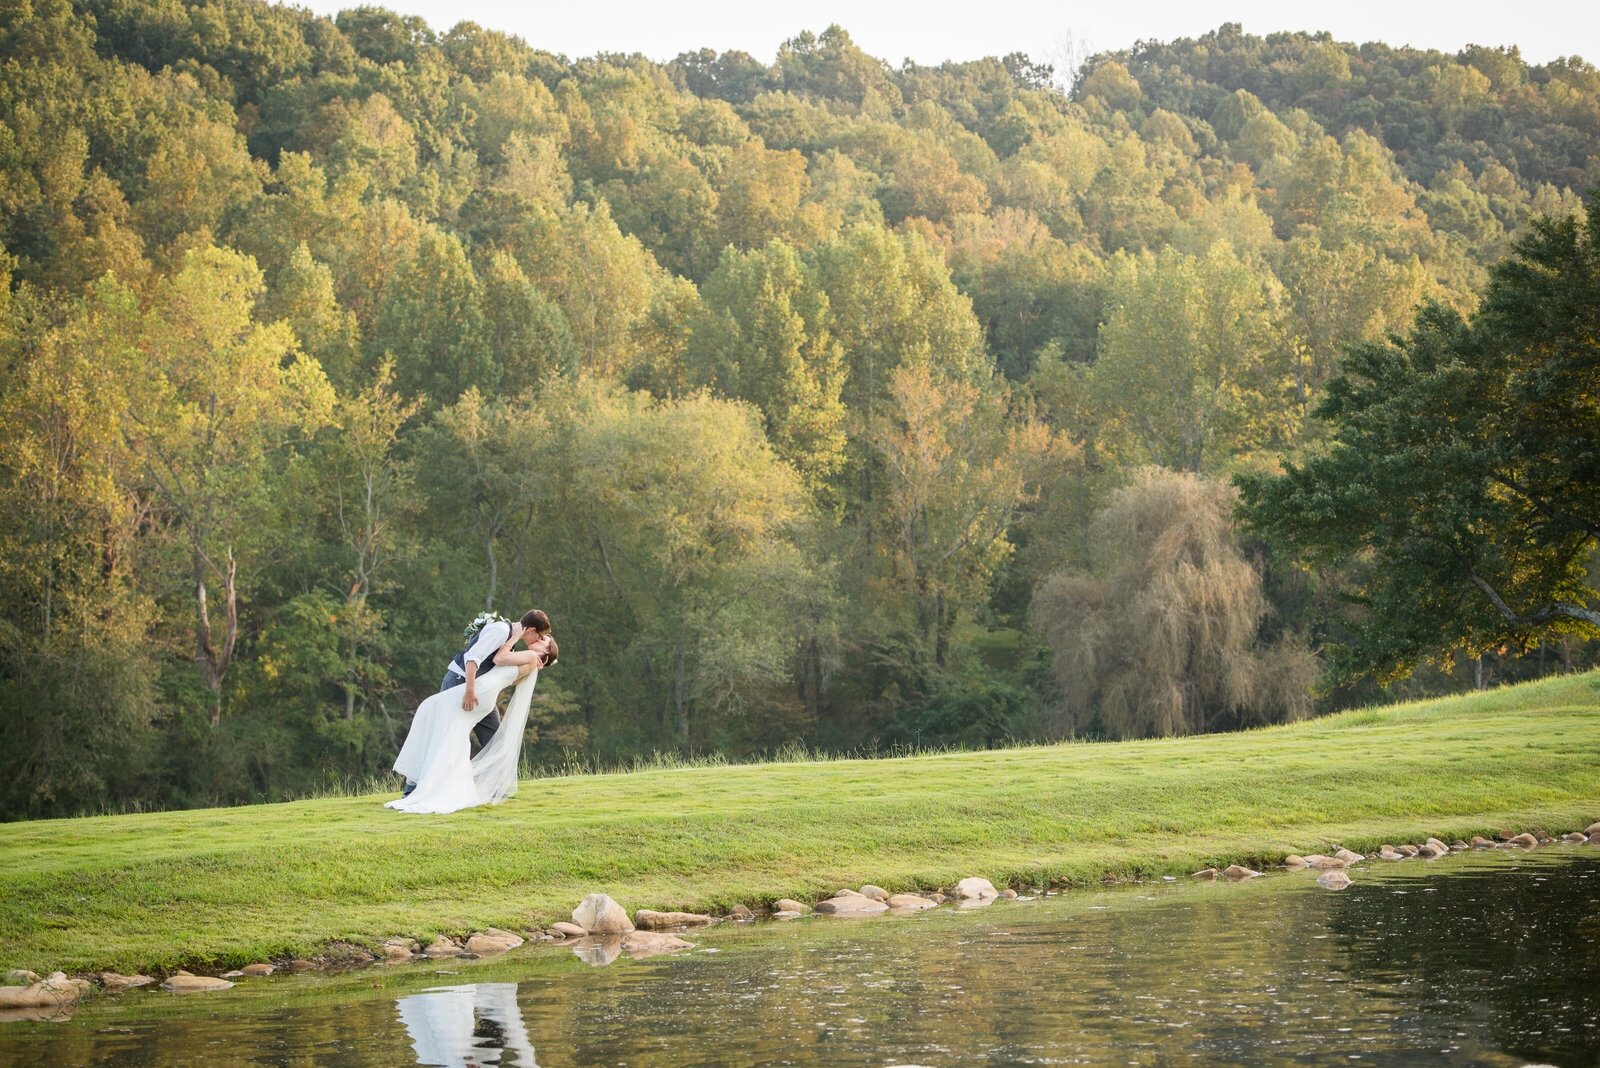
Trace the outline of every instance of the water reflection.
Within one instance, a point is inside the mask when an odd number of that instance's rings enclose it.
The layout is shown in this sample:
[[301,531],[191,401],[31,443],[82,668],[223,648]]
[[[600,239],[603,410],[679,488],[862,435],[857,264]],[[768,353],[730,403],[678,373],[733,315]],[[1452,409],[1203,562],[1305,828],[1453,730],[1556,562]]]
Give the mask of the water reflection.
[[534,1050],[517,1003],[517,983],[479,983],[439,988],[397,999],[395,1005],[400,1021],[410,1038],[418,1066],[449,1068],[488,1065],[536,1066]]
[[[335,978],[278,976],[205,1000],[137,990],[87,1003],[67,1022],[0,1025],[0,1066],[91,1063],[118,1068],[246,1064],[332,1068],[402,1065],[533,1065],[532,1030],[545,1068],[579,1065],[886,1065],[1180,1063],[1402,1065],[1441,1059],[1453,1064],[1596,1066],[1600,1052],[1600,850],[1551,846],[1528,854],[1495,851],[1424,861],[1360,864],[1348,889],[1330,893],[1308,870],[1230,884],[1158,883],[1024,901],[842,921],[826,918],[706,930],[692,951],[591,969],[585,962],[613,956],[604,942],[528,948],[492,959],[398,966]],[[468,978],[502,980],[438,988]]]

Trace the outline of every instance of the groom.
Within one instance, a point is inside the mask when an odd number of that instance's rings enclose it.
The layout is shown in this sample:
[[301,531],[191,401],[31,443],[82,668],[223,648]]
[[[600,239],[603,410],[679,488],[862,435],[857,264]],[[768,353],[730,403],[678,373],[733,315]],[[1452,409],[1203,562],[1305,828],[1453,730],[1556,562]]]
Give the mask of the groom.
[[[485,625],[471,644],[451,661],[441,682],[440,692],[466,683],[462,704],[463,711],[472,712],[477,704],[475,685],[478,675],[494,666],[500,648],[510,639],[519,640],[531,634],[530,644],[550,634],[551,625],[547,615],[541,609],[527,611],[516,623],[496,620]],[[501,722],[498,710],[492,703],[486,713],[472,729],[480,749],[490,741],[498,730]],[[416,784],[408,779],[401,796],[409,796]]]

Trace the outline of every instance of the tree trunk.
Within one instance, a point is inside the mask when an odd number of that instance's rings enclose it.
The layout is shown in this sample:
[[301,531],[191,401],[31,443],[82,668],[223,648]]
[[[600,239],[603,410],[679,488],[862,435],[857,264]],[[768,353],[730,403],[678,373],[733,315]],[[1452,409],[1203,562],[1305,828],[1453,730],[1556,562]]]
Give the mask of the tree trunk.
[[1474,658],[1473,667],[1474,689],[1480,691],[1484,690],[1483,669],[1483,662],[1482,655],[1480,654]]
[[196,659],[205,687],[211,694],[210,724],[214,727],[219,725],[221,708],[220,693],[222,679],[230,663],[237,636],[236,562],[230,546],[228,551],[224,582],[226,613],[226,626],[223,644],[219,651],[213,643],[209,618],[205,555],[196,543],[193,549],[192,562],[196,593]]
[[1572,667],[1570,653],[1570,647],[1568,639],[1563,638],[1562,642],[1563,664],[1564,674],[1572,674]]
[[681,740],[686,747],[689,742],[689,719],[684,697],[684,682],[683,649],[680,641],[675,650],[674,679],[674,697]]
[[1546,640],[1541,637],[1539,648],[1539,656],[1538,677],[1543,678],[1545,674],[1546,648]]

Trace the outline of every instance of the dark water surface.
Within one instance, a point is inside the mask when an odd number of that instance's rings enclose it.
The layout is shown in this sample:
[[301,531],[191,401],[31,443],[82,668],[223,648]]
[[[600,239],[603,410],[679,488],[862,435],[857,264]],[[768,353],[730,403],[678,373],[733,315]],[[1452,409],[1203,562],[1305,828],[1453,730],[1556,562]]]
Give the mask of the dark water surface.
[[97,998],[63,1021],[0,1023],[0,1064],[373,1066],[404,1065],[602,1065],[1331,1064],[1600,1065],[1600,849],[1548,847],[1358,865],[1348,890],[1325,891],[1308,872],[1275,874],[1238,885],[1163,882],[918,914],[850,920],[821,917],[696,932],[693,952],[592,968],[567,948],[535,945],[492,959],[365,968],[339,976],[289,975],[247,981],[223,994],[178,996],[147,990]]

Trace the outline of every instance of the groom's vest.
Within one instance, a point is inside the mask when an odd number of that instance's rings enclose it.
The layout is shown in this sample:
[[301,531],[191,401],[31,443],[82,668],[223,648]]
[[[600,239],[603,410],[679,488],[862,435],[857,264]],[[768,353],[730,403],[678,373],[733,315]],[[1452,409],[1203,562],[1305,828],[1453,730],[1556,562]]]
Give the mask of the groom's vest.
[[[477,642],[483,633],[481,629],[471,637],[463,648],[451,661],[450,667],[458,674],[465,678],[466,655]],[[479,664],[479,671],[480,675],[496,664],[499,650],[496,646]],[[484,627],[496,625],[494,621]]]

